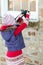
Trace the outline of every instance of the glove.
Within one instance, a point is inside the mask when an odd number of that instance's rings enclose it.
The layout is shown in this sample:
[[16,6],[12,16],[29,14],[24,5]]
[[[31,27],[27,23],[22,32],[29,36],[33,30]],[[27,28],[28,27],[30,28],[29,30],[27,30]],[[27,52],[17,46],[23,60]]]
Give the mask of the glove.
[[27,21],[28,20],[30,16],[30,15],[27,11],[26,16]]

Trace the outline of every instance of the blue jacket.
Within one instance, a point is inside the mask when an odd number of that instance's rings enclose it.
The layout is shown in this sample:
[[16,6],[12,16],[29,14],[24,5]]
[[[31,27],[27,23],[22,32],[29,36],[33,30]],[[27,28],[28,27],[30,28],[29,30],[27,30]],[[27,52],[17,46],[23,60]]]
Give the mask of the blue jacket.
[[1,34],[5,41],[5,43],[9,51],[14,51],[22,49],[25,47],[24,41],[22,35],[22,33],[19,34],[15,37],[13,33],[14,33],[14,30],[7,30],[9,31],[5,31],[1,32]]

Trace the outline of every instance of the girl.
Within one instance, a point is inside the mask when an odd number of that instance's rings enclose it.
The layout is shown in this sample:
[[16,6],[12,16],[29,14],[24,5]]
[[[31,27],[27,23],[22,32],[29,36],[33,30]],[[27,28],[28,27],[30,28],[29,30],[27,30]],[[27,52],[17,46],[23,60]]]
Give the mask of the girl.
[[[3,20],[3,25],[0,29],[1,31],[2,29],[1,34],[2,36],[5,41],[5,44],[8,50],[7,49],[6,56],[6,61],[7,65],[25,65],[25,62],[24,61],[22,49],[25,48],[24,39],[23,41],[22,33],[21,33],[23,29],[27,27],[28,23],[27,19],[29,18],[29,14],[26,14],[26,19],[24,16],[22,17],[21,18],[22,14],[21,14],[16,18],[18,19],[15,20],[13,16],[9,15],[5,16]],[[5,30],[9,27],[13,25],[14,25],[18,26],[14,28],[16,29],[13,29]],[[18,22],[19,24],[16,23],[16,21]]]

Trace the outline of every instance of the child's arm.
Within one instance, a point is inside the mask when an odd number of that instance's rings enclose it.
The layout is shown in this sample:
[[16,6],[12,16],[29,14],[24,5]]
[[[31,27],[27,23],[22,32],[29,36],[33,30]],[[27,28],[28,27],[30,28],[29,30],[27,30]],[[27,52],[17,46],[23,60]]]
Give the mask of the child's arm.
[[7,29],[7,26],[1,26],[0,29],[0,31],[3,31]]
[[4,25],[0,27],[0,31],[5,31],[9,28],[13,26],[11,25],[6,25],[8,26]]
[[18,27],[14,33],[15,36],[17,36],[21,31],[27,27],[28,26],[24,23]]
[[[27,11],[26,16],[26,18],[24,17],[22,19],[21,19],[18,18],[19,21],[18,22],[22,24],[15,30],[17,31],[14,31],[14,35],[16,36],[24,29],[28,26],[28,21],[27,20],[29,19],[30,15]],[[23,19],[22,23],[21,21]]]
[[23,18],[23,23],[14,31],[14,35],[17,36],[21,31],[27,27],[28,23],[28,22],[24,16]]

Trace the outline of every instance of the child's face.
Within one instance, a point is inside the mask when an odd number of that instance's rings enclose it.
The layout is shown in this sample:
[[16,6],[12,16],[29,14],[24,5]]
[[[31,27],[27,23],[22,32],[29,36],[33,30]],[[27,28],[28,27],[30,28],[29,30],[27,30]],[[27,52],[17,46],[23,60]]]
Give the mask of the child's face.
[[24,23],[23,22],[23,19],[21,18],[19,18],[17,22],[20,24]]
[[19,23],[19,24],[23,24],[23,20],[22,19]]

